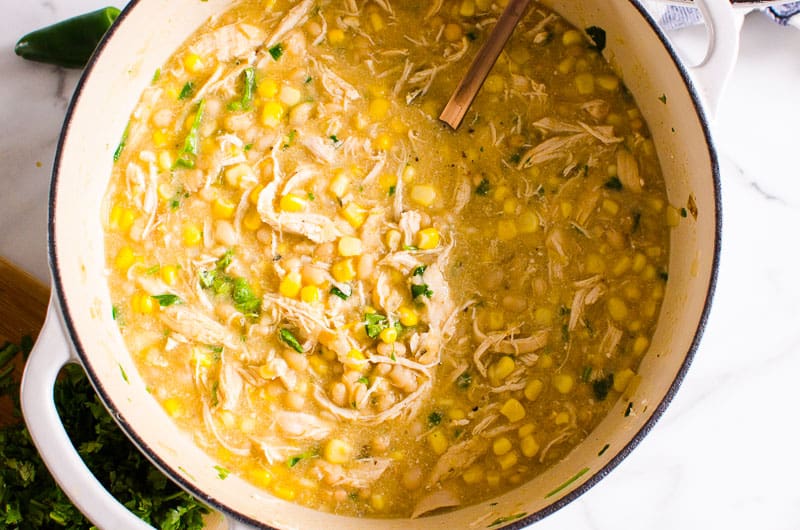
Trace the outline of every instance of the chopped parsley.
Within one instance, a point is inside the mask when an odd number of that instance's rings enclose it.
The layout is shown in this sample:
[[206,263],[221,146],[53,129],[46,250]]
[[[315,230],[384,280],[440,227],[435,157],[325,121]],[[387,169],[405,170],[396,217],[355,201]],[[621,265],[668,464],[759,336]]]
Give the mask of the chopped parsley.
[[412,274],[412,276],[422,276],[427,268],[427,265],[420,265],[413,269]]
[[268,49],[268,51],[272,58],[277,61],[283,55],[284,49],[282,43],[278,43]]
[[183,302],[177,295],[171,294],[161,294],[159,295],[152,295],[151,297],[159,303],[160,307],[166,307],[178,304],[182,304]]
[[285,328],[282,328],[279,333],[280,339],[293,349],[299,353],[304,353],[304,349],[295,336],[291,331]]

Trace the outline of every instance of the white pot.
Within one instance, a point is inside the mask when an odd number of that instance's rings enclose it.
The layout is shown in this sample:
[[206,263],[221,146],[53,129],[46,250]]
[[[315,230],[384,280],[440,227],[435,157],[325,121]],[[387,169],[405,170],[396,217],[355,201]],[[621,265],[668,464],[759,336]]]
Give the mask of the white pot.
[[[55,160],[49,208],[49,248],[53,293],[48,319],[26,367],[22,392],[23,411],[33,438],[46,463],[68,496],[99,527],[113,530],[148,528],[105,492],[74,451],[55,411],[51,391],[59,368],[68,362],[79,362],[122,429],[161,470],[193,495],[226,514],[229,527],[408,529],[409,520],[354,519],[323,513],[283,501],[234,476],[220,480],[213,460],[192,443],[191,437],[179,430],[146,389],[114,323],[106,280],[101,206],[111,171],[113,152],[143,89],[150,83],[153,73],[206,18],[231,6],[232,0],[134,0],[124,11],[84,73],[69,109]],[[640,367],[642,382],[631,397],[619,400],[604,421],[565,459],[531,481],[489,501],[413,521],[413,528],[465,528],[477,520],[483,527],[504,516],[527,514],[509,525],[521,527],[538,520],[578,497],[613,469],[650,430],[678,388],[698,344],[714,287],[720,240],[720,205],[718,168],[703,104],[712,105],[732,67],[739,39],[729,5],[723,0],[705,0],[706,19],[713,24],[711,52],[705,64],[694,71],[694,82],[663,35],[635,0],[546,0],[578,28],[595,25],[607,30],[607,56],[621,71],[652,132],[662,165],[670,203],[684,206],[692,195],[699,215],[689,217],[671,232],[670,278],[652,344]]]

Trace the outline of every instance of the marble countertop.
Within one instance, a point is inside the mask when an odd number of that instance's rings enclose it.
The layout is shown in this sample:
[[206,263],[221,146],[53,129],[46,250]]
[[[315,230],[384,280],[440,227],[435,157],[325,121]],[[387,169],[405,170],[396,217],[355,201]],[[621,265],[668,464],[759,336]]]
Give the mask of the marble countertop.
[[[721,161],[724,223],[723,251],[717,293],[701,347],[677,397],[653,430],[623,463],[585,495],[535,526],[539,529],[683,530],[716,528],[737,529],[800,529],[800,460],[798,450],[800,423],[797,411],[800,370],[800,284],[797,280],[800,249],[795,230],[800,228],[800,101],[797,97],[800,80],[800,30],[777,26],[761,14],[751,13],[744,21],[739,61],[720,105],[714,134]],[[64,114],[79,73],[22,61],[12,53],[16,39],[28,31],[109,3],[101,0],[0,0],[0,124],[0,253],[45,282],[48,277],[46,250],[46,203],[54,150]],[[679,47],[690,52],[700,48],[705,31],[693,28],[672,34]]]

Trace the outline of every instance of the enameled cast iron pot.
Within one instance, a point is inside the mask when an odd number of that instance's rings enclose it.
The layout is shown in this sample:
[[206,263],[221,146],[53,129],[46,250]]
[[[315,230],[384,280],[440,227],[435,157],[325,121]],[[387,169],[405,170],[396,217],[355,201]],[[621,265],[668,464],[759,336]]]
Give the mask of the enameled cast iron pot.
[[671,399],[684,376],[703,329],[715,281],[720,239],[719,169],[709,133],[708,116],[736,57],[738,34],[733,14],[725,0],[705,0],[701,5],[711,28],[709,52],[704,63],[690,70],[683,66],[660,30],[635,0],[545,0],[576,27],[598,26],[607,30],[606,56],[616,65],[637,101],[652,132],[663,169],[670,203],[680,205],[695,202],[697,216],[689,215],[671,234],[670,276],[655,336],[639,370],[643,380],[632,395],[621,398],[606,418],[568,457],[531,481],[489,501],[413,521],[345,518],[283,502],[233,475],[221,481],[211,459],[192,443],[191,437],[179,430],[146,389],[114,323],[106,280],[101,205],[111,171],[113,150],[143,89],[151,82],[152,74],[203,21],[230,6],[233,0],[133,0],[100,46],[81,79],[69,109],[56,154],[49,206],[49,254],[53,292],[47,321],[27,365],[22,388],[23,411],[33,438],[49,468],[72,501],[100,528],[111,530],[150,529],[114,500],[85,467],[72,446],[55,411],[51,391],[58,371],[67,362],[80,362],[113,417],[143,453],[183,488],[226,515],[220,525],[232,528],[336,528],[405,529],[485,527],[497,519],[518,515],[506,524],[518,529],[540,519],[581,495],[615,467],[650,430]]

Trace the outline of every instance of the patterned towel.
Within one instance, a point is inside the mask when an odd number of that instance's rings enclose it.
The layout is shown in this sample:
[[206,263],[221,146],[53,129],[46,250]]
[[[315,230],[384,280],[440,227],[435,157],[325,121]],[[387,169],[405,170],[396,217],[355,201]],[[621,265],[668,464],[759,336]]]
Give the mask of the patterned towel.
[[[643,3],[648,10],[661,27],[668,30],[702,23],[702,17],[697,8],[685,6],[665,5],[659,1],[648,0]],[[790,25],[800,28],[800,0],[784,4],[776,5],[760,9],[777,23],[783,25]]]

